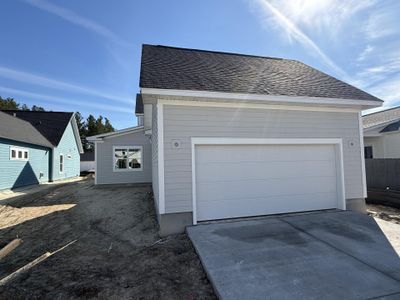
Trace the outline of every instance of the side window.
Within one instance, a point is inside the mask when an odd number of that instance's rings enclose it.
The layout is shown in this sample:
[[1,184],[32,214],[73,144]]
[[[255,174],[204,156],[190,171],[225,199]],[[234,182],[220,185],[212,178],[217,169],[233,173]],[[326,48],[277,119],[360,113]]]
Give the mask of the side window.
[[113,170],[117,172],[118,171],[142,171],[142,155],[143,150],[142,146],[115,146],[113,150]]
[[64,155],[62,154],[60,154],[59,161],[59,172],[62,173],[64,172]]
[[365,146],[364,149],[364,153],[365,159],[372,159],[373,157],[373,147],[371,146]]
[[25,148],[14,147],[10,147],[10,160],[14,160],[25,161],[29,160],[29,150]]

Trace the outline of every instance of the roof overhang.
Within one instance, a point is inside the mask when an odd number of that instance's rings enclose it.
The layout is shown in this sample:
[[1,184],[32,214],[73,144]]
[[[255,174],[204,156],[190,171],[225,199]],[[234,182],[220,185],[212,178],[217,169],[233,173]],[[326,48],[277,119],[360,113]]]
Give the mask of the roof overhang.
[[143,131],[144,131],[144,127],[142,126],[134,126],[136,127],[132,127],[116,131],[92,136],[86,138],[87,140],[92,142],[101,141],[105,138],[110,138],[124,135],[136,132]]
[[196,101],[192,98],[203,98],[203,101],[212,101],[207,99],[230,102],[240,102],[274,104],[282,104],[305,105],[319,106],[348,107],[358,108],[359,110],[363,110],[382,106],[383,101],[366,100],[333,98],[313,97],[287,96],[264,95],[258,94],[231,93],[223,92],[203,91],[183,90],[148,88],[141,88],[141,94],[154,95],[168,97],[166,96],[177,97],[184,97],[188,100]]

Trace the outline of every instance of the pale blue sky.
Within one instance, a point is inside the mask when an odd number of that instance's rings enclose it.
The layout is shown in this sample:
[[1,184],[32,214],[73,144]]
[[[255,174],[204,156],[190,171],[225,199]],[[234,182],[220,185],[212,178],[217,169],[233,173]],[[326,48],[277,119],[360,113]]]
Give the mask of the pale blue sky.
[[292,0],[288,1],[268,0],[171,0],[167,1],[142,0],[1,0],[0,5],[0,96],[13,97],[22,103],[39,105],[48,109],[66,111],[80,111],[86,116],[90,113],[109,117],[113,125],[119,129],[135,125],[134,98],[139,89],[138,84],[141,44],[146,43],[289,58],[299,60],[367,91],[385,100],[387,107],[400,105],[400,1],[356,0]]

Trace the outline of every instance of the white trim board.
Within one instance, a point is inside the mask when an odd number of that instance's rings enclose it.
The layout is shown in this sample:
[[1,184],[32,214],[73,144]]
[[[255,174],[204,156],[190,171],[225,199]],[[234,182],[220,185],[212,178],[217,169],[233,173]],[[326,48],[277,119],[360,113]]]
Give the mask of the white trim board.
[[323,107],[319,106],[290,105],[269,104],[247,103],[218,102],[204,101],[175,100],[171,100],[163,98],[158,99],[158,103],[166,105],[188,106],[207,107],[232,108],[241,108],[258,109],[281,110],[304,111],[312,111],[333,112],[358,113],[361,109],[351,108]]
[[295,139],[281,139],[277,138],[273,139],[257,138],[205,138],[197,137],[195,138],[191,137],[191,148],[192,188],[192,201],[193,225],[197,225],[197,208],[196,191],[197,193],[196,184],[196,166],[195,147],[198,145],[335,145],[337,178],[338,208],[345,210],[346,208],[344,175],[343,154],[343,143],[341,138],[323,139],[325,138]]
[[361,111],[358,116],[359,122],[359,128],[360,148],[361,167],[362,181],[363,198],[367,198],[367,190],[366,175],[366,171],[364,153],[364,142],[363,125]]
[[94,142],[95,152],[95,175],[94,177],[95,185],[97,185],[98,169],[98,162],[97,153],[98,149],[97,148],[97,144],[100,142],[96,141]]
[[262,102],[293,103],[323,105],[336,105],[345,107],[348,106],[354,106],[363,107],[364,109],[382,106],[383,102],[369,100],[347,99],[333,98],[313,97],[293,96],[271,95],[236,93],[205,91],[183,90],[148,88],[141,88],[141,93],[145,94],[163,96],[194,97],[203,98],[223,99],[233,101],[241,101],[245,102],[247,101]]
[[164,142],[163,109],[163,105],[161,101],[159,104],[158,102],[156,107],[157,111],[157,127],[158,139],[157,137],[158,145],[158,173],[159,179],[158,177],[159,201],[158,207],[160,215],[165,213],[165,188],[164,165]]

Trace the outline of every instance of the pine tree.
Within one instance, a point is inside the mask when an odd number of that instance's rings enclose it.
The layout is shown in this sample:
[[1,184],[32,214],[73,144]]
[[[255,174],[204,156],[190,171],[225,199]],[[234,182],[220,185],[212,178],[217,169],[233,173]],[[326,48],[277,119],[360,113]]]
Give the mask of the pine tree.
[[92,136],[97,134],[96,120],[93,115],[90,114],[87,119],[86,122],[86,132],[87,136]]
[[19,103],[14,100],[14,98],[6,97],[8,98],[2,98],[0,95],[0,110],[18,110],[20,105]]
[[111,124],[108,118],[105,118],[104,132],[114,132],[115,130]]

